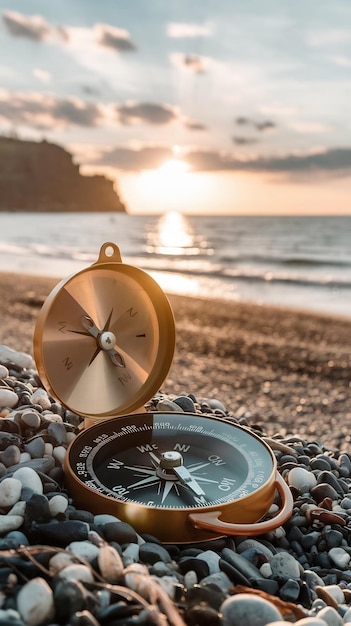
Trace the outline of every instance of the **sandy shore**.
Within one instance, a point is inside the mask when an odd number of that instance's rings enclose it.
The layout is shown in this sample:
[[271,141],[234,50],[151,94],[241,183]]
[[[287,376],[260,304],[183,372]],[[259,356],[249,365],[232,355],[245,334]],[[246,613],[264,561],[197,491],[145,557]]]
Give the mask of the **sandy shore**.
[[[266,433],[294,434],[310,440],[315,439],[341,449],[349,449],[351,439],[351,320],[269,307],[197,299],[171,295],[170,299],[176,319],[177,345],[173,364],[162,389],[169,394],[192,393],[199,399],[214,397],[219,398],[234,415],[246,418],[249,424],[261,424]],[[58,281],[51,278],[0,273],[0,342],[14,349],[32,353],[32,337],[37,314],[46,297]]]

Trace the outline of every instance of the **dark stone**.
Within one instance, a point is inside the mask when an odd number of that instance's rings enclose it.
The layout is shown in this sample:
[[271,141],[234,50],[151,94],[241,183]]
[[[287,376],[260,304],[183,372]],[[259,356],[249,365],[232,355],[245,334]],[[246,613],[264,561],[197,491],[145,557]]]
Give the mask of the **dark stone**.
[[84,522],[67,520],[69,521],[55,521],[57,520],[45,524],[33,522],[31,529],[31,535],[36,539],[34,540],[47,543],[50,545],[65,547],[70,543],[74,541],[83,541],[88,539],[89,525]]
[[297,580],[292,579],[288,579],[282,586],[279,591],[279,597],[283,600],[289,602],[296,602],[300,594],[300,586]]
[[76,611],[81,611],[86,607],[87,593],[80,581],[74,580],[72,581],[59,581],[56,585],[54,591],[54,601],[57,620],[61,623],[65,624]]
[[115,541],[121,545],[129,543],[138,543],[137,534],[133,527],[129,524],[125,522],[109,522],[100,527],[102,529],[103,535],[108,542]]
[[171,558],[167,550],[161,545],[153,543],[148,543],[144,542],[146,543],[141,544],[139,550],[139,554],[140,558],[143,562],[151,565],[158,561],[161,561],[165,563],[171,563]]
[[20,447],[22,442],[22,438],[18,435],[12,433],[1,431],[0,432],[0,451],[4,451],[8,446],[13,445]]
[[183,575],[190,571],[193,571],[197,574],[198,582],[209,575],[209,568],[207,564],[204,560],[191,557],[186,557],[178,561],[179,572]]
[[226,548],[221,551],[221,556],[223,560],[231,565],[243,575],[246,579],[251,580],[257,580],[263,578],[258,568],[243,557],[239,554],[227,548]]
[[210,606],[215,609],[218,610],[225,599],[226,595],[215,585],[208,584],[206,585],[195,585],[189,589],[185,593],[185,601],[187,606],[191,607],[199,605],[206,605]]
[[195,405],[192,399],[188,396],[179,396],[174,399],[173,398],[173,402],[179,406],[184,412],[195,413],[196,411]]
[[222,621],[218,611],[209,606],[204,606],[198,605],[189,609],[186,614],[187,622],[190,626],[197,626],[201,623],[201,626],[220,626],[222,623]]
[[51,514],[48,499],[43,495],[34,493],[31,497],[26,503],[25,513],[24,518],[24,525],[27,529],[31,528],[32,522],[44,523],[49,522],[51,518]]

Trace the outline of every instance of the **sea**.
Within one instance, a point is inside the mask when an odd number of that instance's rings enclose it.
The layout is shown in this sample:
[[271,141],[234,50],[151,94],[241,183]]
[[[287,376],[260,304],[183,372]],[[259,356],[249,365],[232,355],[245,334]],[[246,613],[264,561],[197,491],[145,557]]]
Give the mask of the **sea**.
[[351,318],[351,216],[296,217],[290,216],[228,216],[216,215],[196,216],[170,212],[160,215],[134,215],[122,213],[20,213],[0,212],[0,271],[56,277],[60,279],[79,271],[97,260],[101,245],[108,241],[118,245],[124,262],[140,267],[153,276],[166,292],[202,298],[219,299],[223,302],[249,302],[265,305],[275,305]]

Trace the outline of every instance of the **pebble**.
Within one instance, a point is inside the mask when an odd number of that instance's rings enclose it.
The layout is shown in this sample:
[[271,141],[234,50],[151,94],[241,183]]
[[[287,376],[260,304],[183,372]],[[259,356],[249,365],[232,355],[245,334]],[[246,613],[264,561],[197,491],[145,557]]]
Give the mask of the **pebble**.
[[4,380],[5,379],[9,376],[9,372],[8,368],[4,365],[0,364],[0,380]]
[[288,484],[298,490],[299,492],[304,493],[308,492],[317,484],[317,480],[314,474],[302,467],[295,467],[289,471],[288,478]]
[[[129,624],[175,626],[232,626],[246,624],[253,626],[282,625],[292,621],[299,626],[339,626],[351,622],[351,453],[330,448],[323,444],[305,441],[297,435],[286,438],[277,435],[273,448],[279,470],[289,485],[294,499],[294,508],[291,518],[281,527],[262,536],[230,537],[182,546],[164,545],[155,538],[138,534],[132,526],[112,515],[98,514],[76,508],[65,488],[62,467],[68,446],[82,419],[53,400],[38,382],[31,357],[24,358],[13,351],[0,351],[0,394],[5,391],[10,402],[0,407],[3,416],[0,424],[0,623],[18,626],[53,624],[69,624],[76,626],[124,625]],[[218,418],[227,417],[250,428],[249,416],[230,413],[219,398],[196,398],[192,393],[169,396],[159,393],[150,402],[150,409],[212,414]]]
[[0,407],[6,407],[13,408],[18,405],[19,400],[19,396],[13,391],[5,387],[0,387]]
[[20,498],[22,488],[22,484],[19,479],[13,478],[6,478],[0,482],[0,508],[6,508],[8,509],[16,504]]
[[35,369],[35,363],[33,359],[29,354],[17,351],[5,345],[0,344],[0,363],[5,364],[10,364],[12,363],[23,369]]
[[23,586],[20,590],[17,597],[17,607],[20,615],[28,626],[39,626],[50,621],[54,614],[54,607],[53,592],[47,582],[42,578],[34,578]]
[[245,624],[252,626],[265,626],[270,622],[275,622],[282,619],[282,615],[272,603],[262,598],[254,596],[250,594],[242,593],[226,599],[220,608],[223,621],[223,626],[242,626]]
[[31,467],[22,467],[16,470],[13,475],[13,478],[17,479],[21,483],[22,487],[26,487],[30,489],[35,493],[42,494],[43,492],[43,485],[41,480],[37,472]]

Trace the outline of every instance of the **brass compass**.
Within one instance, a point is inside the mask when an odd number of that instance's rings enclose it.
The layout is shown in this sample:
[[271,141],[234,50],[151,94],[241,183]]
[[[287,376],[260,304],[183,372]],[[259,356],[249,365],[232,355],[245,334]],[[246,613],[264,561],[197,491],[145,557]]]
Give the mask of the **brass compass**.
[[175,342],[175,327],[173,314],[168,299],[157,283],[146,272],[122,262],[120,252],[115,244],[109,242],[102,245],[97,262],[59,283],[46,300],[39,314],[34,333],[34,355],[40,377],[47,390],[65,406],[91,421],[141,410],[146,402],[158,391],[167,374],[173,358]]
[[[226,419],[181,412],[145,412],[144,405],[159,389],[167,375],[174,354],[175,338],[174,318],[168,299],[156,282],[142,270],[122,263],[118,246],[108,242],[103,245],[96,263],[59,283],[47,299],[39,315],[34,334],[34,354],[39,374],[48,391],[64,405],[84,418],[85,429],[75,438],[67,451],[64,468],[68,490],[76,503],[94,512],[108,512],[132,524],[138,532],[155,535],[164,542],[189,543],[231,534],[246,535],[264,533],[280,525],[290,517],[293,504],[290,490],[277,471],[275,456],[268,444],[250,431]],[[278,491],[282,506],[275,517],[260,521],[269,510]]]

